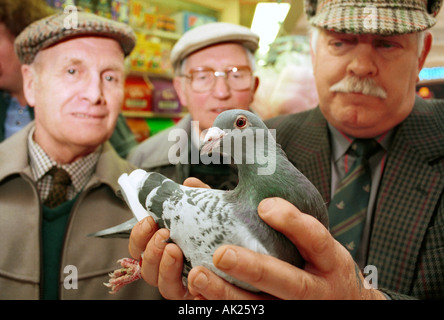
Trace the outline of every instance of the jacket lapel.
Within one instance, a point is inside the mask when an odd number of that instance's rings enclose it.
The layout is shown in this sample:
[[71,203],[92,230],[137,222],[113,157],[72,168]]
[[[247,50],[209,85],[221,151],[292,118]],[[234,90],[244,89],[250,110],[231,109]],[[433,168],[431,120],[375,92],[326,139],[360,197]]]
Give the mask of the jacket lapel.
[[418,100],[412,113],[397,130],[387,161],[383,177],[379,191],[369,254],[368,264],[375,265],[378,269],[378,279],[380,286],[392,288],[396,291],[409,292],[418,263],[419,251],[444,186],[443,171],[442,163],[435,160],[443,156],[444,148],[444,137],[437,123],[436,116],[423,101]]
[[305,124],[292,129],[285,148],[288,157],[291,162],[314,184],[321,194],[326,202],[330,201],[331,180],[330,147],[329,137],[327,123],[319,108],[317,108],[311,111],[305,120]]

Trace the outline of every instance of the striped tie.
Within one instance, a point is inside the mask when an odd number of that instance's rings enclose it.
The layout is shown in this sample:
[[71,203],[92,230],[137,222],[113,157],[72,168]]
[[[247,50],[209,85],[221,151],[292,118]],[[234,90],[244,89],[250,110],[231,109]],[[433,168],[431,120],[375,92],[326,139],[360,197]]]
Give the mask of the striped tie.
[[334,196],[328,209],[330,225],[330,231],[334,238],[347,248],[354,258],[359,247],[368,205],[370,193],[371,175],[368,161],[369,157],[377,152],[380,146],[374,139],[355,139],[352,144],[348,152],[354,154],[356,158],[355,162],[343,179],[339,184]]
[[70,175],[63,169],[55,166],[48,171],[49,175],[53,176],[53,184],[50,192],[47,198],[44,203],[44,205],[50,208],[53,208],[58,206],[67,200],[66,198],[67,194],[67,187],[71,184],[71,180]]

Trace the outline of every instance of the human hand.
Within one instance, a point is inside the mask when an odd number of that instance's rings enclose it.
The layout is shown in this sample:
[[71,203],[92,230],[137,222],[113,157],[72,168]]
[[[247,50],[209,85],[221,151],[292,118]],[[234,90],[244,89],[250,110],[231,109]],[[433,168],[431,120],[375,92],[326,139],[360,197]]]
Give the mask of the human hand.
[[[132,230],[129,242],[129,251],[132,257],[139,260],[143,254],[142,264],[141,269],[142,277],[148,284],[158,287],[162,296],[168,299],[189,299],[193,298],[186,287],[182,284],[183,253],[177,245],[167,242],[169,238],[169,231],[166,229],[159,229],[157,225],[152,217],[147,217],[136,224]],[[206,188],[210,187],[196,178],[189,178],[184,182],[184,186]]]
[[188,277],[188,286],[191,294],[203,299],[260,299],[269,298],[292,299],[386,299],[382,293],[374,289],[365,289],[364,284],[364,278],[348,251],[332,237],[326,228],[312,216],[302,213],[290,203],[282,199],[276,198],[271,198],[261,202],[258,208],[259,215],[268,224],[288,237],[297,247],[306,262],[303,270],[273,257],[260,254],[247,249],[235,246],[222,246],[216,250],[213,256],[213,263],[217,268],[238,279],[253,285],[264,293],[258,294],[248,292],[228,283],[207,269],[200,267],[193,268]]

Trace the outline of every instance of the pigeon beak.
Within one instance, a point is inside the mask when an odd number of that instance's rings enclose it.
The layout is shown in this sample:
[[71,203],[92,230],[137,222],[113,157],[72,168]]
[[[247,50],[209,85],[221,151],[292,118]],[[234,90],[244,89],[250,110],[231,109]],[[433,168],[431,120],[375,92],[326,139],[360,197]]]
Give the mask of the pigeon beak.
[[201,148],[200,154],[208,154],[212,152],[215,148],[219,147],[221,141],[223,137],[227,135],[227,133],[219,128],[217,127],[212,127],[210,128],[209,128],[207,133],[205,136],[202,147]]

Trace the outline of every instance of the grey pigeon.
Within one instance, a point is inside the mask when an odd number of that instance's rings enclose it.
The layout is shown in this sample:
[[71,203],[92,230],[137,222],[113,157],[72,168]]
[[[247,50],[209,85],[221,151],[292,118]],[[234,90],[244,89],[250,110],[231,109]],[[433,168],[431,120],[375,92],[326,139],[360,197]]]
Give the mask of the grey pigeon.
[[[135,223],[150,214],[159,225],[170,230],[170,240],[180,247],[185,257],[184,282],[190,269],[195,266],[204,266],[228,281],[242,288],[252,291],[258,291],[254,287],[231,277],[214,267],[212,260],[213,253],[220,245],[229,244],[245,247],[260,253],[273,256],[299,267],[303,265],[303,260],[296,248],[287,238],[263,222],[258,215],[257,208],[261,200],[270,197],[280,197],[286,199],[305,213],[312,215],[328,227],[328,218],[325,203],[318,191],[306,177],[292,165],[265,125],[259,117],[252,113],[244,110],[229,110],[220,114],[206,135],[200,155],[210,161],[213,154],[221,153],[231,156],[238,168],[239,182],[235,189],[230,191],[188,187],[178,184],[158,173],[150,173],[140,169],[133,171],[130,175],[124,174],[118,179],[122,194],[134,214],[135,218],[125,224],[99,232],[93,235],[107,237],[116,233],[121,236],[127,234]],[[132,275],[123,274],[124,278],[112,279],[109,285],[119,289],[122,283],[130,282],[124,277],[139,278]],[[121,270],[117,276],[122,276]]]

